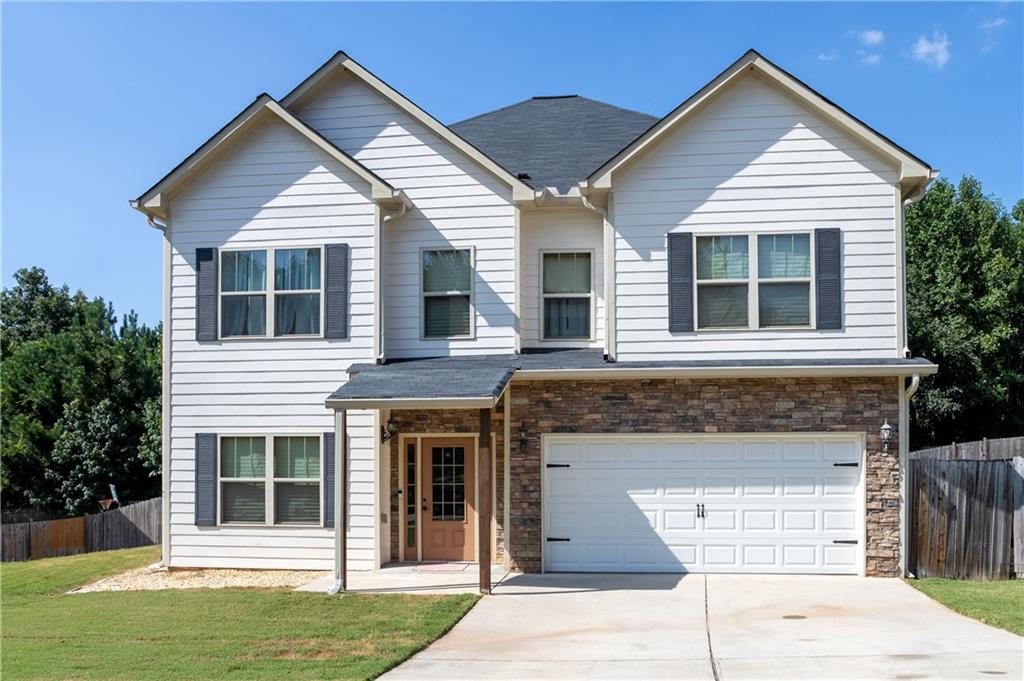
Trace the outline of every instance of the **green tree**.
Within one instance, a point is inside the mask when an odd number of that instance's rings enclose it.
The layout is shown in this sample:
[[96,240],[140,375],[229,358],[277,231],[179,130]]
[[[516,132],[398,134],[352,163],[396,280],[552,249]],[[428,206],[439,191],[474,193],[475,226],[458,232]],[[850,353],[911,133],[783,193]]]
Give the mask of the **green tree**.
[[[81,291],[71,295],[67,287],[52,287],[42,269],[34,268],[17,271],[13,288],[0,292],[0,319],[4,360],[0,381],[4,405],[0,413],[1,470],[4,508],[30,507],[70,513],[96,509],[96,500],[108,494],[107,484],[116,483],[123,499],[138,499],[159,494],[159,480],[153,477],[153,449],[159,452],[159,422],[153,423],[150,402],[160,399],[160,330],[140,325],[135,314],[127,315],[119,326],[110,306],[100,298],[89,299]],[[154,462],[159,472],[159,455]]]
[[996,199],[985,196],[977,179],[964,177],[957,187],[944,179],[934,183],[920,202],[908,208],[906,216],[908,325],[909,345],[915,355],[926,357],[939,365],[939,374],[924,381],[912,404],[912,442],[914,447],[1024,434],[1024,228],[1020,225],[1024,212],[1024,201],[1018,202],[1011,215]]

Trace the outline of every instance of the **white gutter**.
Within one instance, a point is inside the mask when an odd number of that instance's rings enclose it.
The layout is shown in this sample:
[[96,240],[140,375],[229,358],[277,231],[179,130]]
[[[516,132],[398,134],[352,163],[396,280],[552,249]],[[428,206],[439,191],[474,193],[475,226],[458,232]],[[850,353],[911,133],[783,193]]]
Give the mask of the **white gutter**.
[[605,368],[573,369],[520,369],[514,375],[512,381],[533,380],[623,379],[636,378],[748,378],[781,377],[853,376],[876,377],[922,375],[932,375],[939,369],[935,364],[893,365],[803,365],[781,366],[776,365],[675,367],[631,367],[612,364]]
[[390,398],[366,399],[354,398],[332,399],[328,398],[325,403],[327,408],[336,409],[416,409],[474,409],[493,408],[501,398],[497,397],[486,396],[474,397],[429,398]]

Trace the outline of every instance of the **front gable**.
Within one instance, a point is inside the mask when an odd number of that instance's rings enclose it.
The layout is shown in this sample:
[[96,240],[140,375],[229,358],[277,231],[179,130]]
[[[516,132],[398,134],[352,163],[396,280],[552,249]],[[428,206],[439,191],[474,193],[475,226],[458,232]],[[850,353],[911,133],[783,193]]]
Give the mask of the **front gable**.
[[583,184],[591,190],[606,190],[611,188],[613,174],[619,172],[658,145],[666,137],[687,124],[702,111],[737,86],[749,83],[751,77],[756,77],[766,86],[785,96],[795,104],[856,142],[879,158],[896,165],[900,190],[908,198],[923,190],[936,173],[926,163],[897,145],[753,50],[750,50],[733,64],[590,175]]

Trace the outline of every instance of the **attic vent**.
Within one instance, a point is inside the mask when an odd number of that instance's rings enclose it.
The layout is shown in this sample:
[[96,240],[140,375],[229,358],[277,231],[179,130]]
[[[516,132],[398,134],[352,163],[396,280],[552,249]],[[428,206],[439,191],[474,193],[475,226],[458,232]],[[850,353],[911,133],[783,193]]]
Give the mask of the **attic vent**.
[[516,178],[520,180],[527,180],[531,179],[529,174],[524,172],[521,172],[516,174]]
[[574,98],[579,96],[574,94],[570,94],[568,95],[561,95],[539,96],[534,96],[533,99],[538,100],[557,99],[570,98]]

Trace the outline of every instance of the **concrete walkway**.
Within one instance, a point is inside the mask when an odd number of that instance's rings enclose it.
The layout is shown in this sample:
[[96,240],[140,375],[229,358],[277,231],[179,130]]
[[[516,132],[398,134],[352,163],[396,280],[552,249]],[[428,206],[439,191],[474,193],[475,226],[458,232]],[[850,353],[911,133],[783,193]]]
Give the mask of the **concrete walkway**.
[[553,574],[508,576],[495,590],[494,595],[483,599],[450,633],[382,678],[390,679],[702,679],[728,681],[735,679],[1024,679],[1024,639],[953,613],[898,580],[805,576],[648,575]]

